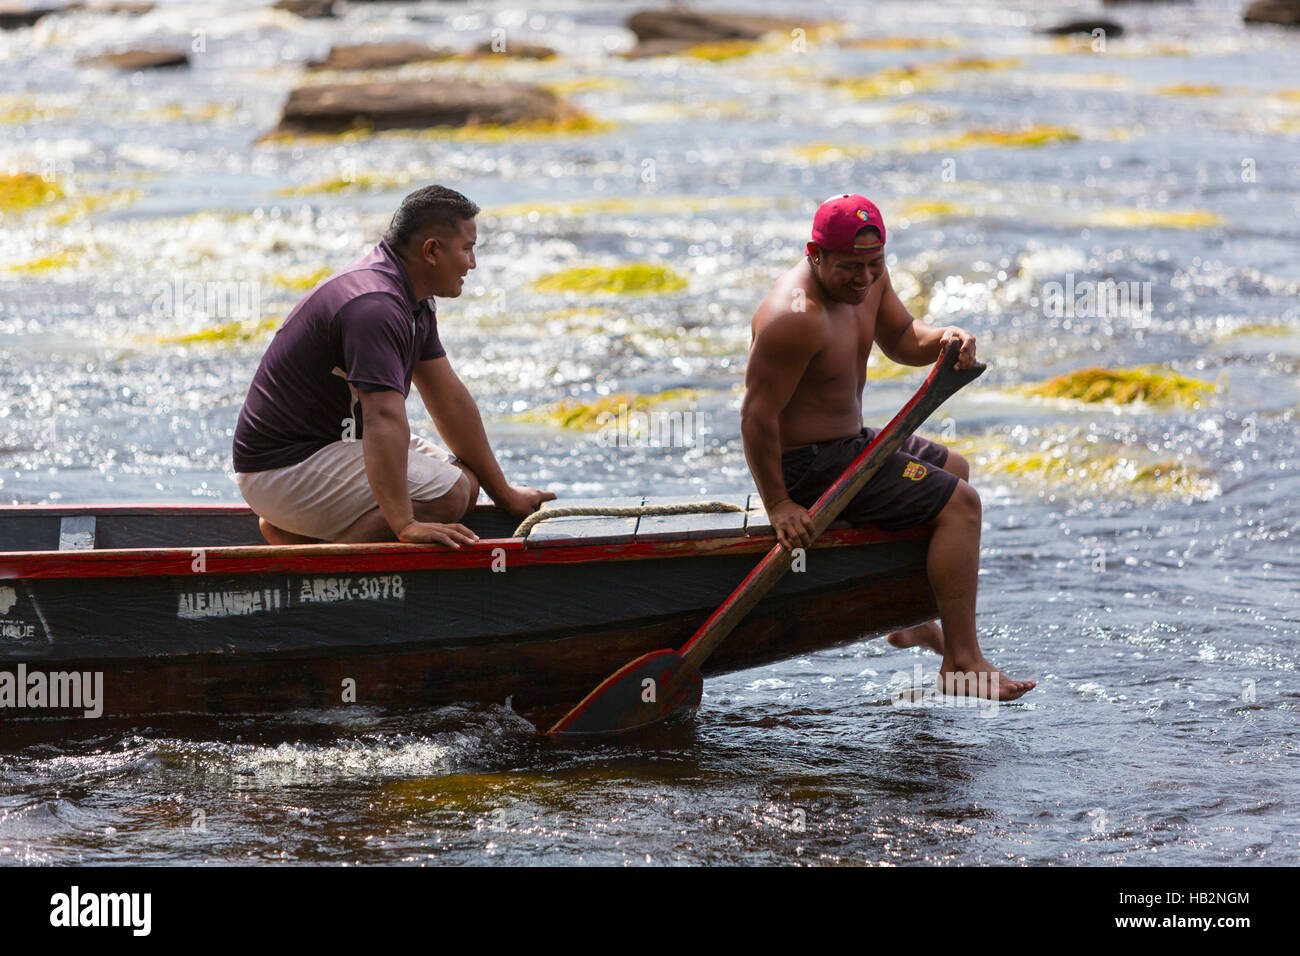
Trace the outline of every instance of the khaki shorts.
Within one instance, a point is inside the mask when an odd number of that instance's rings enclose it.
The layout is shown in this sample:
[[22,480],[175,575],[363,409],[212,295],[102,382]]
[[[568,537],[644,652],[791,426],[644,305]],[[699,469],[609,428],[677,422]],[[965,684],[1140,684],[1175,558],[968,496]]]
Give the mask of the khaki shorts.
[[[244,499],[256,514],[282,530],[327,541],[334,541],[361,516],[378,507],[366,476],[362,440],[338,441],[324,447],[302,462],[286,467],[251,473],[235,473],[234,478]],[[408,487],[412,501],[431,501],[440,498],[453,488],[463,473],[449,452],[421,438],[412,436],[408,458]]]

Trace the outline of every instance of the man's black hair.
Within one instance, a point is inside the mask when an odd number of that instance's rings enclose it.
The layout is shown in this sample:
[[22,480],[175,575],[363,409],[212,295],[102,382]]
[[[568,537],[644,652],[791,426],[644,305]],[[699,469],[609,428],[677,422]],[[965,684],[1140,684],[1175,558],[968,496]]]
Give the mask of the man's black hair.
[[452,230],[458,229],[461,222],[475,217],[480,210],[476,204],[460,193],[440,185],[430,185],[417,190],[405,197],[395,214],[383,238],[395,250],[403,250],[418,233],[429,226],[437,226]]

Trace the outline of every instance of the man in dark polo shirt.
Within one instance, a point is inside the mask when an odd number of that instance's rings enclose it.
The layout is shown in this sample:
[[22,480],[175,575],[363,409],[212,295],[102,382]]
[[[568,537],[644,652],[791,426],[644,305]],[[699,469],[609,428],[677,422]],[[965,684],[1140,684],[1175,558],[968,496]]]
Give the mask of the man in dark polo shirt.
[[[480,487],[505,511],[519,517],[534,511],[554,494],[508,483],[492,452],[475,401],[450,365],[438,336],[432,296],[459,297],[466,273],[475,267],[476,204],[443,186],[427,186],[406,197],[379,245],[317,286],[292,311],[274,337],[255,374],[235,429],[233,455],[236,482],[249,506],[260,516],[263,535],[271,544],[386,541],[441,544],[455,549],[477,538],[460,522],[476,503]],[[405,401],[413,382],[450,453],[410,433]]]

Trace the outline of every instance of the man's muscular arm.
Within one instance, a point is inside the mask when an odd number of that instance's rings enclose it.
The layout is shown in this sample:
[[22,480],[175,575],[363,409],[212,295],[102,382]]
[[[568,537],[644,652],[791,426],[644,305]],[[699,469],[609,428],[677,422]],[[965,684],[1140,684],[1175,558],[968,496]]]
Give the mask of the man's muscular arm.
[[413,374],[413,381],[429,414],[445,444],[478,478],[484,491],[504,510],[515,517],[522,517],[535,511],[543,501],[554,500],[556,494],[527,487],[516,487],[509,483],[491,449],[477,404],[445,356],[418,363]]
[[789,402],[811,360],[821,348],[824,332],[820,316],[809,312],[791,312],[779,316],[763,325],[751,345],[746,372],[746,390],[741,409],[742,440],[747,462],[780,544],[788,549],[810,546],[813,523],[806,510],[789,499],[781,468],[782,448],[779,417]]
[[455,548],[474,542],[473,532],[462,525],[416,521],[407,478],[407,471],[410,434],[402,393],[389,389],[375,391],[360,390],[359,394],[364,424],[362,441],[366,476],[377,503],[397,539],[409,543],[433,543]]
[[887,268],[880,279],[884,286],[876,321],[876,342],[887,357],[900,364],[912,366],[930,365],[937,361],[948,341],[955,336],[963,342],[957,368],[967,368],[975,363],[975,337],[956,326],[934,327],[913,318],[894,290]]

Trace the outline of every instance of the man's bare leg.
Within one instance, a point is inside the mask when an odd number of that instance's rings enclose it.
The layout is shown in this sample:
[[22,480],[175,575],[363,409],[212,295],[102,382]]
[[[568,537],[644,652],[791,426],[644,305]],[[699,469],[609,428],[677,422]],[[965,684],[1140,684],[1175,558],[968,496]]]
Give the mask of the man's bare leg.
[[[439,498],[428,501],[412,501],[414,517],[421,522],[454,523],[462,521],[473,509],[478,497],[479,483],[475,475],[464,464],[457,462],[462,471],[462,476],[448,492]],[[390,542],[397,540],[381,510],[377,507],[358,518],[335,542],[337,543]]]
[[903,649],[919,646],[926,647],[940,655],[944,654],[944,637],[939,621],[933,620],[923,624],[902,630],[890,633],[887,637],[888,642],[895,648]]
[[269,545],[293,545],[321,543],[321,539],[312,538],[283,530],[272,524],[265,519],[259,518],[259,527],[264,538]]
[[982,685],[975,694],[1005,701],[1015,700],[1036,686],[1036,681],[1015,681],[1005,675],[986,659],[978,643],[975,620],[982,508],[979,495],[963,480],[935,521],[927,557],[927,574],[937,599],[944,638],[944,649],[940,672],[939,688],[943,693],[964,694],[976,689],[962,680],[962,676],[971,675]]
[[[919,646],[926,647],[942,656],[944,652],[944,634],[937,619],[923,624],[891,633],[887,637],[888,642],[896,648],[902,649]],[[969,481],[970,469],[969,462],[962,456],[949,450],[943,468],[965,481]]]

